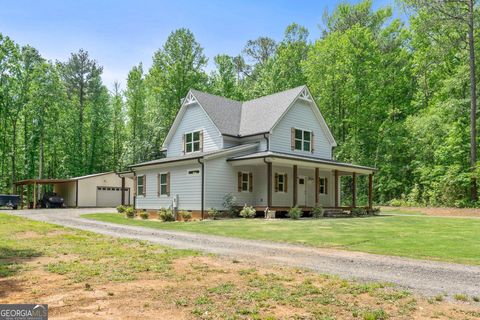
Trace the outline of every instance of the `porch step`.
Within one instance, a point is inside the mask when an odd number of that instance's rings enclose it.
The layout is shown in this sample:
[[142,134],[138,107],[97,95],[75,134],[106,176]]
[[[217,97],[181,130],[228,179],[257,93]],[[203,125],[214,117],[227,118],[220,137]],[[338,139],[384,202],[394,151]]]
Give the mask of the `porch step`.
[[337,218],[350,217],[350,215],[348,211],[345,211],[341,209],[325,209],[324,214],[325,217]]

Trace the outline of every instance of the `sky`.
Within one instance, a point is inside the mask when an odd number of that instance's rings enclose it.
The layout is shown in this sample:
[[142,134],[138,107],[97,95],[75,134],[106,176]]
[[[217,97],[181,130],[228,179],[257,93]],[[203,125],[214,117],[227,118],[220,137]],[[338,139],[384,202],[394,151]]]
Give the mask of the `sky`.
[[[142,62],[146,71],[150,67],[154,52],[161,48],[171,31],[184,27],[189,28],[204,49],[204,53],[209,59],[208,71],[213,70],[213,57],[218,54],[238,55],[248,40],[263,36],[267,36],[279,41],[283,38],[284,29],[291,23],[295,22],[306,27],[310,32],[311,40],[318,38],[321,33],[322,17],[325,10],[332,11],[340,1],[316,0],[212,0],[208,1],[180,0],[139,0],[135,1],[105,0],[0,0],[0,33],[8,36],[21,45],[29,44],[39,50],[42,56],[51,60],[66,61],[71,53],[83,48],[103,67],[103,81],[110,89],[116,80],[125,88],[128,71],[135,65]],[[374,8],[395,4],[393,0],[373,0]]]

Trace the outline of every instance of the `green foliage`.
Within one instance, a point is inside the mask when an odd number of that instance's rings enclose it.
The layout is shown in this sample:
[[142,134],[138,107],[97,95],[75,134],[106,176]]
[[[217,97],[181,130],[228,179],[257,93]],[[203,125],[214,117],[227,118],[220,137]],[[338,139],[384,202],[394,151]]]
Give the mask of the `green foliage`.
[[455,294],[454,297],[454,299],[458,301],[462,301],[465,302],[469,300],[469,297],[467,295],[463,294]]
[[356,207],[351,210],[350,213],[353,216],[365,216],[369,214],[368,210],[366,208],[360,207]]
[[126,217],[129,218],[133,219],[135,217],[136,213],[134,208],[132,207],[127,207],[124,212]]
[[162,221],[167,222],[171,221],[175,221],[175,216],[172,210],[168,208],[161,208],[158,212],[159,217]]
[[[325,27],[321,36],[309,42],[309,30],[294,22],[285,29],[284,37],[278,42],[262,35],[247,42],[243,50],[236,55],[217,54],[213,59],[215,69],[206,74],[207,58],[202,47],[190,30],[182,28],[171,32],[166,41],[153,55],[151,69],[145,70],[141,64],[132,67],[123,93],[117,83],[110,94],[101,81],[103,69],[84,49],[72,54],[67,61],[55,63],[47,62],[33,47],[17,45],[12,39],[0,34],[0,146],[0,190],[7,193],[13,190],[12,182],[19,179],[50,177],[61,178],[104,171],[125,169],[126,164],[160,158],[163,141],[189,89],[195,88],[233,99],[244,100],[307,84],[338,144],[335,150],[335,159],[380,168],[374,183],[375,202],[385,204],[415,206],[419,205],[471,207],[479,204],[468,199],[471,179],[480,177],[480,166],[470,166],[470,125],[469,60],[465,19],[452,19],[443,13],[460,16],[464,9],[461,2],[400,1],[408,7],[408,24],[402,22],[388,5],[374,11],[371,0],[365,0],[355,4],[343,3],[324,16]],[[236,215],[236,199],[231,195],[223,205],[230,216]],[[341,185],[342,199],[348,199],[351,192],[351,179]],[[367,193],[367,184],[359,181],[358,195]],[[446,10],[432,10],[432,6],[440,6]],[[476,5],[475,20],[479,16]]]
[[243,208],[239,213],[240,217],[247,218],[254,218],[256,214],[256,210],[251,206],[247,206],[246,203]]
[[127,208],[127,207],[123,205],[120,205],[116,207],[117,212],[121,214],[125,213],[125,212]]
[[303,212],[299,207],[295,206],[295,207],[290,208],[287,214],[287,215],[290,219],[297,220],[301,218],[303,214]]
[[147,115],[146,99],[145,76],[141,62],[138,66],[134,66],[129,72],[127,80],[127,88],[125,93],[126,101],[126,107],[128,120],[127,125],[127,139],[126,143],[128,152],[126,156],[129,163],[139,162],[149,160],[147,150],[148,146],[147,139],[147,133],[149,132],[146,119]]
[[220,216],[220,212],[214,208],[210,208],[208,211],[208,217],[213,220],[219,219],[217,218]]
[[190,211],[182,210],[183,211],[179,211],[179,215],[183,218],[184,221],[188,222],[192,217],[192,213]]
[[207,64],[207,59],[203,52],[203,48],[196,40],[192,32],[184,27],[171,32],[162,48],[161,48],[154,53],[152,66],[145,78],[145,84],[148,95],[147,100],[149,136],[149,150],[152,158],[160,157],[159,151],[166,135],[181,105],[181,101],[186,95],[190,89],[204,89],[207,83],[208,77],[204,70]]
[[312,210],[311,215],[312,213],[312,217],[316,219],[324,217],[324,209],[320,206],[315,206]]
[[365,311],[363,314],[363,319],[366,320],[384,320],[388,319],[388,315],[383,309],[379,309],[377,310]]
[[224,198],[223,199],[223,205],[227,213],[230,217],[232,217],[236,216],[237,212],[237,210],[236,208],[238,204],[237,205],[237,201],[236,197],[229,193],[230,194],[225,194]]
[[149,216],[148,212],[145,211],[141,211],[139,214],[140,218],[144,220],[148,219],[149,217]]

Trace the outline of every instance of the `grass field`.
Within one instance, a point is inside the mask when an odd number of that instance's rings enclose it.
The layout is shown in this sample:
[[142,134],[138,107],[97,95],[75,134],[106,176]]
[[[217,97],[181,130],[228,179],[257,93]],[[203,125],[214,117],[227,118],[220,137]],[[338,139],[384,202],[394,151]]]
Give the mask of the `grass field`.
[[297,220],[278,219],[274,220],[252,219],[240,219],[187,222],[172,222],[166,223],[155,220],[148,220],[128,219],[119,214],[90,214],[83,217],[102,221],[163,229],[186,231],[250,239],[256,239],[306,244],[312,246],[334,248],[416,258],[480,265],[480,219],[464,218],[453,218],[422,216],[380,216],[365,218],[339,219]]
[[467,304],[476,298],[466,296],[453,302],[445,301],[442,295],[426,299],[382,283],[359,283],[297,269],[255,266],[245,262],[200,255],[193,251],[168,249],[164,247],[134,240],[116,239],[92,233],[70,229],[7,215],[0,213],[0,303],[48,303],[50,318],[85,319],[324,319],[362,319],[366,320],[399,319],[474,319],[480,316],[477,306]]

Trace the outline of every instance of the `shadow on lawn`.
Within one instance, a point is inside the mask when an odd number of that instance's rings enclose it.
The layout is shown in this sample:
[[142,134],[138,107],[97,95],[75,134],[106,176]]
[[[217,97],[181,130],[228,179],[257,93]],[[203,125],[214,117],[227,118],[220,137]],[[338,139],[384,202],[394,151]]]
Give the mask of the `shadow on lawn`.
[[7,296],[10,292],[20,290],[19,285],[17,280],[11,279],[2,279],[13,276],[19,272],[22,268],[22,265],[36,257],[42,256],[42,253],[33,249],[15,249],[8,247],[0,247],[0,298]]
[[15,249],[8,247],[0,247],[0,278],[11,276],[15,274],[20,268],[23,263],[27,262],[33,258],[38,257],[42,255],[42,253],[36,250],[32,249]]

